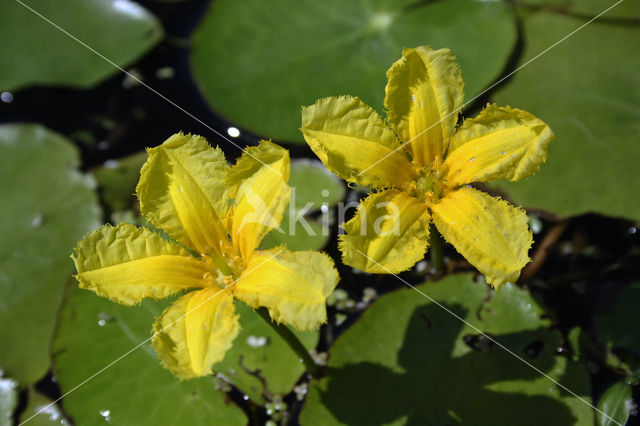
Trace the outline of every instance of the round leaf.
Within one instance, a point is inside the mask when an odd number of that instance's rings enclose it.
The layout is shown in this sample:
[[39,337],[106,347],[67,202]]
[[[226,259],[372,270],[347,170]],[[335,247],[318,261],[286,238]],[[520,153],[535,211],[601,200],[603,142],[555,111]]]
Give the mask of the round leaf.
[[[117,68],[46,21],[44,17],[119,66],[126,67],[156,44],[162,38],[162,29],[158,20],[139,4],[129,0],[21,0],[30,10],[16,1],[4,1],[0,7],[0,70],[0,90],[17,90],[30,85],[59,85],[84,88],[92,86],[111,75],[120,72]],[[34,11],[44,16],[38,16]]]
[[[320,250],[325,246],[330,234],[329,230],[330,208],[343,199],[345,194],[345,188],[341,181],[324,167],[319,161],[302,159],[292,161],[289,183],[291,190],[290,202],[279,228],[272,230],[263,241],[261,247],[267,249],[283,245],[294,251],[305,250]],[[312,215],[318,216],[319,212],[320,218],[310,216]]]
[[634,407],[633,403],[631,386],[624,382],[617,382],[608,388],[601,397],[597,407],[600,411],[598,414],[598,426],[604,426],[625,425],[630,415],[630,409]]
[[140,170],[147,158],[146,152],[140,152],[118,160],[109,160],[103,165],[93,171],[95,177],[100,188],[101,197],[105,204],[113,211],[123,211],[131,208],[136,186],[140,177]]
[[559,13],[563,13],[586,19],[590,19],[606,11],[606,13],[599,18],[600,21],[609,21],[613,23],[627,24],[640,17],[640,10],[636,3],[625,1],[621,2],[606,0],[582,0],[578,2],[570,0],[557,0],[553,2],[546,0],[526,0],[522,4],[535,9],[540,8]]
[[298,159],[291,162],[289,185],[292,189],[290,200],[296,210],[307,209],[308,212],[313,212],[319,210],[322,205],[333,206],[343,199],[345,194],[345,188],[341,181],[323,165],[319,160]]
[[213,424],[242,425],[248,423],[245,414],[234,404],[227,400],[225,394],[215,389],[211,378],[205,378],[181,381],[162,368],[149,341],[127,355],[126,353],[150,337],[153,320],[161,314],[166,301],[157,302],[145,301],[139,306],[126,308],[78,288],[74,285],[61,312],[59,330],[53,344],[55,358],[54,371],[63,394],[69,391],[100,370],[105,369],[64,398],[65,411],[73,418],[76,424],[97,424],[106,420],[114,424],[154,425],[163,424],[209,425]]
[[495,79],[504,65],[515,41],[514,21],[505,3],[464,0],[429,2],[374,0],[363,2],[332,0],[322,2],[287,0],[266,2],[259,0],[240,2],[232,0],[220,0],[212,3],[206,16],[194,35],[191,63],[195,75],[205,96],[215,110],[237,125],[263,136],[294,142],[304,141],[299,131],[301,106],[313,104],[318,98],[348,94],[357,96],[382,112],[386,71],[401,55],[402,48],[430,44],[433,48],[450,47],[461,64],[468,97],[473,96]]
[[561,424],[592,425],[594,420],[592,409],[453,316],[444,307],[495,338],[502,344],[588,401],[590,392],[588,374],[582,366],[555,354],[556,345],[561,341],[558,333],[548,329],[549,322],[540,318],[544,311],[526,292],[508,284],[486,301],[489,289],[484,282],[473,282],[471,275],[452,275],[440,282],[421,285],[418,289],[443,306],[437,305],[411,289],[403,289],[383,296],[349,329],[339,337],[332,348],[326,378],[311,383],[306,404],[301,415],[301,423],[307,425],[440,424],[513,425],[516,418],[519,425]]
[[[516,73],[511,81],[494,96],[499,104],[509,104],[529,111],[548,123],[558,137],[550,145],[548,162],[542,166],[538,174],[520,182],[499,184],[516,204],[548,210],[560,216],[577,215],[592,212],[640,220],[640,205],[637,201],[640,176],[637,172],[640,156],[639,134],[640,74],[627,71],[640,68],[640,56],[631,54],[623,46],[640,45],[640,30],[637,26],[594,23],[579,31]],[[547,11],[524,15],[523,24],[525,45],[521,63],[525,62],[584,24],[584,20]]]
[[76,242],[87,232],[99,225],[100,212],[93,189],[95,185],[93,179],[78,172],[79,157],[77,150],[67,139],[38,125],[0,125],[0,196],[3,208],[3,219],[0,223],[0,313],[0,340],[4,348],[0,353],[0,367],[22,384],[34,383],[45,374],[49,367],[49,347],[65,285],[73,269],[69,256]]
[[[250,398],[254,403],[264,405],[266,396],[272,397],[289,393],[304,372],[304,367],[297,356],[282,338],[251,308],[243,303],[239,302],[235,306],[240,317],[241,331],[230,350],[226,354],[224,360],[214,366],[214,370],[222,375]],[[318,332],[301,332],[291,329],[309,350],[317,345],[318,339]]]

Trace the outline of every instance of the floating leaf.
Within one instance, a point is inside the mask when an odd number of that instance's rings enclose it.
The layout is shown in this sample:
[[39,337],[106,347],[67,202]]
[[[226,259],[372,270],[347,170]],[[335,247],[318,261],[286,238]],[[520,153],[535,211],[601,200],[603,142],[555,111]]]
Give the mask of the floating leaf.
[[[313,160],[300,159],[292,161],[290,175],[289,184],[292,188],[290,202],[279,229],[272,230],[265,238],[262,244],[262,248],[266,249],[275,247],[283,244],[293,251],[304,250],[319,250],[325,246],[329,237],[329,216],[331,208],[345,197],[345,188],[339,179],[325,168],[319,161]],[[326,226],[322,227],[324,217]],[[300,218],[305,221],[295,219]]]
[[624,382],[617,382],[610,386],[601,397],[596,408],[601,411],[597,413],[598,421],[598,426],[604,426],[625,425],[630,415],[630,409],[633,405],[631,386]]
[[318,98],[346,94],[358,96],[368,104],[382,111],[386,70],[400,57],[402,48],[429,44],[434,48],[449,47],[455,53],[462,67],[468,98],[475,95],[494,80],[503,67],[514,45],[516,32],[513,18],[506,4],[501,1],[453,0],[436,2],[418,2],[414,0],[351,2],[339,0],[313,1],[280,0],[268,2],[257,0],[239,2],[232,0],[220,0],[212,3],[206,16],[194,35],[191,64],[202,91],[214,109],[239,126],[264,136],[294,142],[304,141],[299,131],[301,106],[313,104]]
[[306,207],[310,213],[319,210],[323,204],[329,206],[333,206],[343,199],[345,194],[345,188],[341,181],[323,165],[319,160],[298,159],[291,162],[291,166],[289,184],[292,188],[292,192],[295,192],[295,196],[291,195],[291,201],[297,211]]
[[146,152],[140,152],[130,156],[116,160],[109,160],[103,165],[93,171],[95,177],[99,186],[99,192],[103,201],[113,211],[123,211],[131,208],[134,199],[135,189],[140,177],[140,171],[143,164],[147,158]]
[[55,358],[54,370],[63,394],[73,389],[96,373],[97,375],[65,397],[64,408],[77,424],[97,424],[106,420],[114,424],[157,425],[160,418],[164,424],[207,425],[215,424],[234,425],[244,425],[247,421],[245,414],[221,392],[215,389],[212,377],[182,381],[178,380],[162,367],[150,344],[151,329],[154,318],[160,315],[167,302],[144,301],[139,306],[125,307],[96,296],[73,285],[60,315],[60,326],[52,347]]
[[582,0],[578,1],[568,0],[557,0],[553,1],[545,0],[526,0],[522,4],[526,6],[543,9],[551,12],[560,13],[587,19],[590,19],[608,10],[605,14],[600,17],[601,21],[611,21],[611,23],[620,23],[624,24],[628,20],[640,18],[640,9],[636,3],[624,1],[620,2],[616,0]]
[[[237,301],[236,306],[237,312],[240,316],[241,331],[230,350],[226,354],[224,360],[214,366],[214,370],[222,375],[230,382],[236,386],[254,402],[263,405],[266,396],[270,399],[274,396],[283,395],[289,393],[304,372],[304,367],[296,355],[288,345],[254,310],[243,303]],[[318,332],[299,332],[293,329],[292,330],[309,350],[317,345],[318,339]]]
[[[27,7],[16,1],[4,1],[0,7],[0,71],[0,90],[17,90],[30,85],[59,85],[84,88],[90,87],[120,70],[62,31],[67,32],[119,66],[126,67],[155,45],[162,38],[162,29],[158,20],[139,4],[129,0],[21,0]],[[56,28],[52,23],[62,28]]]
[[[640,74],[628,70],[640,69],[640,55],[631,54],[623,46],[640,45],[640,26],[606,24],[597,22],[582,29],[527,65],[515,74],[510,82],[495,94],[495,100],[501,104],[510,104],[529,111],[547,122],[558,137],[550,144],[549,159],[536,176],[514,184],[501,182],[498,186],[506,191],[516,204],[548,210],[560,216],[576,215],[591,212],[640,220],[640,205],[637,201],[640,178],[637,168],[640,163],[640,145],[637,138],[640,131]],[[521,61],[522,65],[582,25],[586,20],[551,12],[523,13],[524,49]],[[636,8],[638,3],[628,2]]]
[[592,425],[594,420],[592,409],[458,319],[451,312],[489,334],[526,361],[589,401],[589,376],[582,366],[556,354],[555,349],[561,340],[560,335],[548,328],[550,322],[541,318],[544,311],[527,292],[508,284],[486,301],[490,291],[484,282],[474,283],[470,275],[452,275],[436,283],[428,283],[417,287],[426,297],[411,289],[404,289],[383,296],[366,311],[357,323],[340,336],[332,347],[326,378],[311,383],[307,402],[301,414],[301,423],[307,425],[453,424],[498,425],[525,425],[557,424]]
[[0,125],[0,196],[3,208],[3,219],[0,223],[0,308],[0,339],[4,348],[0,352],[0,367],[23,385],[37,381],[45,374],[50,365],[49,348],[64,287],[73,269],[69,256],[75,244],[86,232],[99,225],[100,211],[96,202],[93,179],[78,172],[79,157],[77,149],[65,138],[38,125]]

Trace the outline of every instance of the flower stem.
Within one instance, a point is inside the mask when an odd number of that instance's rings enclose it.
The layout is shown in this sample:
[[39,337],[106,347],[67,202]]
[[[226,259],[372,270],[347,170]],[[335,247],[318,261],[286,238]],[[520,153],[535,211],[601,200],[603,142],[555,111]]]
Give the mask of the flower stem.
[[316,376],[318,372],[319,367],[315,362],[305,347],[292,331],[284,324],[278,324],[272,321],[267,309],[263,307],[259,307],[257,312],[284,340],[299,357],[302,361],[308,374],[312,376]]
[[430,226],[430,261],[433,268],[439,273],[444,271],[443,251],[439,232],[437,230],[433,222]]

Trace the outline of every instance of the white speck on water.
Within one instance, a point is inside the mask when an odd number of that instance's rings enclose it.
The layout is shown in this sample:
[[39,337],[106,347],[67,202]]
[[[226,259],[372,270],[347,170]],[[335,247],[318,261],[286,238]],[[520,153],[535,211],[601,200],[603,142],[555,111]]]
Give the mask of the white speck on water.
[[263,336],[258,336],[250,335],[247,339],[247,344],[252,347],[255,348],[261,347],[267,344],[267,337]]
[[112,5],[115,10],[128,15],[132,18],[136,18],[140,19],[145,18],[147,14],[145,10],[139,5],[131,1],[127,0],[116,0]]
[[36,213],[31,222],[31,226],[35,228],[38,227],[39,227],[43,224],[44,220],[44,215],[41,213]]
[[110,145],[109,141],[105,140],[102,140],[96,145],[98,149],[99,150],[103,151],[107,150],[110,146]]
[[105,421],[110,422],[111,418],[110,417],[111,412],[107,409],[103,409],[105,410],[100,410],[99,413],[104,419]]
[[168,66],[167,66],[159,68],[156,72],[156,77],[160,80],[173,78],[175,75],[175,71],[172,67]]
[[[11,379],[4,378],[0,378],[0,391],[4,392],[8,392],[9,390],[14,389],[18,387],[18,383],[15,381]],[[0,370],[0,376],[2,372]]]
[[7,103],[11,103],[12,102],[14,98],[12,93],[8,92],[5,91],[0,94],[0,100],[3,102]]
[[240,132],[238,128],[234,127],[229,127],[227,130],[228,135],[234,138],[238,137],[240,136]]
[[117,160],[109,159],[110,160],[106,160],[103,165],[106,169],[116,169],[119,167],[119,163]]
[[69,425],[68,421],[62,417],[61,413],[55,405],[46,405],[46,406],[39,408],[37,414],[45,414],[49,416],[49,420],[53,422],[57,422],[63,425]]
[[293,388],[296,395],[297,400],[300,401],[304,400],[305,395],[307,394],[307,390],[308,388],[306,383],[303,383]]
[[624,406],[626,411],[632,416],[638,415],[637,414],[637,405],[634,401],[633,399],[628,399],[624,401]]
[[125,75],[123,79],[121,84],[124,89],[128,90],[133,88],[142,84],[144,77],[138,70],[134,68],[128,71]]
[[102,327],[106,324],[106,320],[102,319],[101,318],[98,322],[98,324],[101,328]]

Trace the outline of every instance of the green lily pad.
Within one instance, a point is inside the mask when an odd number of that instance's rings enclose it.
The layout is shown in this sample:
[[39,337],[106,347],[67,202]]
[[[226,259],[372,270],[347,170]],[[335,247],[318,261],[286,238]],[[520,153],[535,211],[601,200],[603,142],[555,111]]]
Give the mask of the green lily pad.
[[[515,183],[498,183],[514,202],[523,206],[545,209],[560,216],[569,216],[592,212],[638,220],[640,216],[640,204],[637,199],[640,177],[636,170],[640,162],[640,146],[637,141],[640,130],[640,74],[628,70],[640,69],[640,56],[631,54],[624,46],[640,45],[640,26],[594,23],[584,28],[517,72],[509,83],[495,94],[495,100],[500,104],[508,104],[527,110],[549,123],[558,138],[550,144],[549,160],[534,177]],[[522,64],[584,24],[586,20],[549,12],[523,13],[524,48]]]
[[[241,331],[222,362],[214,365],[214,370],[226,380],[236,386],[254,402],[260,405],[264,405],[266,401],[276,396],[287,394],[291,391],[304,372],[304,367],[297,356],[283,339],[251,308],[243,303],[239,302],[235,306],[240,317]],[[302,332],[291,329],[308,349],[316,347],[318,340],[318,331]]]
[[0,78],[0,90],[17,90],[30,85],[58,85],[83,88],[90,87],[119,71],[116,67],[45,20],[50,21],[119,66],[126,67],[154,46],[162,37],[163,32],[159,21],[139,4],[129,0],[21,0],[30,10],[16,1],[4,1],[0,7]]
[[150,338],[153,319],[160,315],[168,301],[146,301],[135,307],[123,307],[72,285],[61,313],[59,328],[53,344],[54,370],[63,394],[70,391],[95,374],[100,373],[64,397],[65,412],[73,418],[76,424],[99,424],[107,421],[113,424],[156,425],[182,424],[189,425],[243,425],[247,423],[246,415],[221,392],[216,390],[211,377],[181,381],[162,367],[148,340],[131,353],[127,352]]
[[631,386],[624,382],[617,382],[610,386],[601,397],[597,407],[600,411],[598,414],[598,426],[604,426],[625,425],[630,415],[630,410],[633,406],[632,391]]
[[609,10],[598,19],[606,20],[610,20],[614,23],[625,23],[626,20],[640,18],[640,8],[637,3],[633,2],[623,1],[618,3],[617,0],[582,0],[578,1],[572,0],[557,0],[553,1],[545,0],[526,0],[521,4],[541,8],[556,13],[573,15],[579,17],[590,19],[609,9]]
[[313,104],[318,98],[348,94],[355,95],[382,112],[386,71],[401,55],[402,48],[428,44],[435,48],[450,47],[460,61],[466,85],[467,99],[479,92],[498,76],[514,46],[516,35],[514,20],[507,5],[501,1],[457,0],[426,2],[411,0],[371,0],[366,2],[281,0],[269,2],[254,0],[239,2],[232,0],[220,0],[212,2],[207,14],[193,36],[191,66],[202,91],[213,108],[228,119],[241,127],[270,138],[301,143],[303,139],[299,131],[301,106]]
[[589,377],[583,366],[556,354],[555,349],[561,340],[559,334],[549,329],[549,321],[541,318],[544,311],[527,292],[509,284],[486,301],[490,291],[484,282],[475,283],[469,274],[450,276],[437,283],[429,283],[416,287],[433,301],[410,289],[403,289],[383,296],[369,308],[355,324],[338,338],[331,350],[326,379],[311,382],[307,402],[301,414],[301,423],[307,425],[401,425],[447,424],[500,425],[592,425],[594,421],[592,409],[588,405],[574,397],[446,311],[444,307],[490,335],[523,359],[589,401]]
[[343,200],[345,193],[344,184],[319,161],[306,159],[298,159],[291,162],[291,167],[289,183],[292,189],[291,200],[295,209],[298,210],[307,209],[310,213],[320,209],[322,205],[332,206]]
[[279,228],[271,231],[265,238],[262,244],[263,249],[285,245],[291,250],[321,250],[326,244],[330,235],[329,228],[331,208],[345,197],[345,187],[338,178],[324,167],[321,162],[314,160],[301,159],[292,161],[289,183],[291,187],[291,195],[290,202]]
[[20,414],[20,424],[28,422],[30,426],[49,426],[60,425],[67,426],[71,425],[57,405],[52,403],[53,401],[37,392],[33,389],[29,387],[26,409]]
[[140,170],[147,158],[146,152],[140,152],[118,160],[110,160],[100,167],[92,171],[99,185],[99,192],[104,203],[113,211],[124,211],[130,209],[135,198],[135,189],[140,177]]
[[65,138],[37,124],[0,125],[0,198],[2,202],[3,219],[0,223],[0,309],[0,339],[4,348],[0,351],[0,367],[23,385],[35,382],[45,374],[50,364],[49,347],[65,285],[73,269],[69,256],[75,244],[85,233],[99,225],[100,212],[94,191],[95,180],[78,172],[79,158],[77,149]]
[[17,405],[18,399],[17,391],[18,383],[14,380],[2,377],[1,370],[0,373],[0,426],[13,426],[13,412]]
[[624,289],[618,296],[616,303],[611,306],[604,312],[602,312],[595,316],[595,332],[598,339],[602,342],[611,347],[619,347],[624,348],[640,356],[640,334],[638,331],[638,324],[640,324],[640,311],[637,309],[640,304],[640,282],[631,285]]

